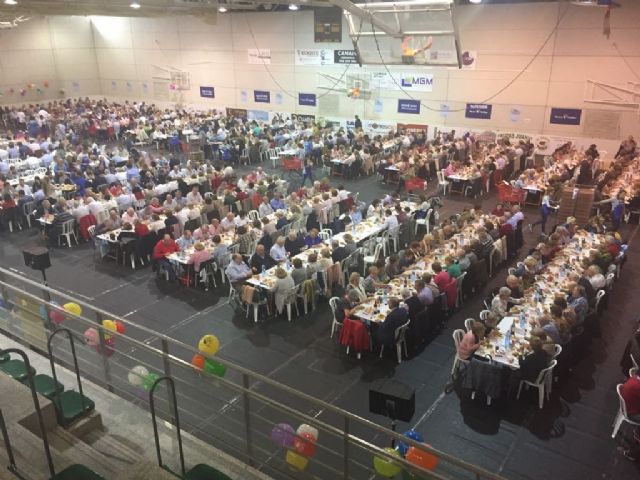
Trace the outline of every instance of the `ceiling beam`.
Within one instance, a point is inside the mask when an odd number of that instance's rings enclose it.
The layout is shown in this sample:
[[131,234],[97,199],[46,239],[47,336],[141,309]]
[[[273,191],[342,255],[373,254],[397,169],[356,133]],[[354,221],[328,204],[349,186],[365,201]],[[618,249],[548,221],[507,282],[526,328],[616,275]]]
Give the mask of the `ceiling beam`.
[[354,4],[349,0],[329,0],[330,3],[345,10],[364,21],[368,22],[386,34],[393,37],[401,37],[402,33],[398,28],[389,26],[386,22],[382,21],[371,13]]

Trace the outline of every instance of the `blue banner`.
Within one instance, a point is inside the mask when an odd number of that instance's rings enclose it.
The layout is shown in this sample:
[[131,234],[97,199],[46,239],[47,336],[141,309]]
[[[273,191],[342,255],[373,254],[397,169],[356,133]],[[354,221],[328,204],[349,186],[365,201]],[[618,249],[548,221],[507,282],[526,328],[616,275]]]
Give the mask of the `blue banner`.
[[551,124],[574,125],[580,125],[582,109],[551,108],[550,121]]
[[316,106],[317,99],[316,98],[316,94],[308,93],[299,93],[299,95],[298,104],[302,106]]
[[254,102],[259,103],[270,103],[270,92],[268,91],[260,91],[254,90]]
[[420,114],[420,101],[416,100],[400,99],[398,101],[398,113]]
[[479,119],[490,119],[492,111],[492,104],[466,104],[465,115],[466,118]]
[[200,96],[206,98],[215,98],[215,94],[214,87],[208,86],[200,86]]

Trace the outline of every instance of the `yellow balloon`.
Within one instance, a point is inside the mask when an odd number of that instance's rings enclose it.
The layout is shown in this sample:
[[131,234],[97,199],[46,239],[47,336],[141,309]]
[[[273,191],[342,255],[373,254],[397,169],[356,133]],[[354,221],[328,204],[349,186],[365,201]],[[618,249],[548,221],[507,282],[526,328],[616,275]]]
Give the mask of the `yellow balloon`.
[[[107,319],[102,321],[102,324],[105,329],[115,332],[117,331],[116,323],[112,320]],[[113,336],[106,334],[104,336],[105,340],[107,340],[111,338]]]
[[214,355],[218,352],[220,345],[218,338],[214,335],[205,335],[199,340],[198,347],[199,351],[205,354],[210,356]]
[[82,314],[82,310],[80,306],[76,303],[71,302],[63,305],[64,310],[68,312],[78,316]]
[[301,471],[305,470],[308,464],[308,458],[292,450],[288,450],[286,456],[286,460],[289,465],[297,470]]

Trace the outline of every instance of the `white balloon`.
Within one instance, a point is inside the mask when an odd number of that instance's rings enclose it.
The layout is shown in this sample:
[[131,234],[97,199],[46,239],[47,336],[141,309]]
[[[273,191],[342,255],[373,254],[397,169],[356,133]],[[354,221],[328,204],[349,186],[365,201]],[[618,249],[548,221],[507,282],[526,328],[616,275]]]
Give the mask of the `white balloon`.
[[310,434],[317,442],[319,433],[317,429],[307,424],[301,424],[298,428],[296,432],[297,436],[301,436],[305,433]]
[[149,375],[149,371],[143,366],[140,365],[133,368],[128,374],[128,379],[129,383],[135,386],[142,386],[145,378]]

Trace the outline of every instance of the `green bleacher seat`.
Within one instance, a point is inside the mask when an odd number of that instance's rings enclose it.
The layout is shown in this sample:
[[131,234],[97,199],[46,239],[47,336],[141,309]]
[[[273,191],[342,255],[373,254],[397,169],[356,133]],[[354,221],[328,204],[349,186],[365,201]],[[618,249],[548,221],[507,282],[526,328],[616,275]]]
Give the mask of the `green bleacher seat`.
[[52,399],[56,407],[56,411],[58,416],[58,423],[64,427],[69,425],[74,421],[90,412],[95,408],[95,404],[92,400],[76,391],[71,390],[69,391],[65,391]]
[[188,471],[183,480],[231,480],[229,477],[216,469],[208,465],[204,464],[198,464]]
[[[19,381],[23,381],[27,379],[27,370],[24,361],[12,359],[0,364],[0,370],[1,370],[13,378]],[[32,374],[35,374],[35,369],[31,368]]]
[[[38,393],[50,399],[58,393],[64,391],[64,386],[60,382],[56,382],[53,378],[47,375],[43,374],[38,374],[33,377],[36,390]],[[26,379],[23,383],[27,384]]]
[[4,355],[0,355],[0,364],[9,361],[10,357],[10,355],[8,354],[2,354]]
[[51,480],[105,480],[103,477],[97,474],[88,468],[79,464],[75,464],[68,467],[51,478]]

